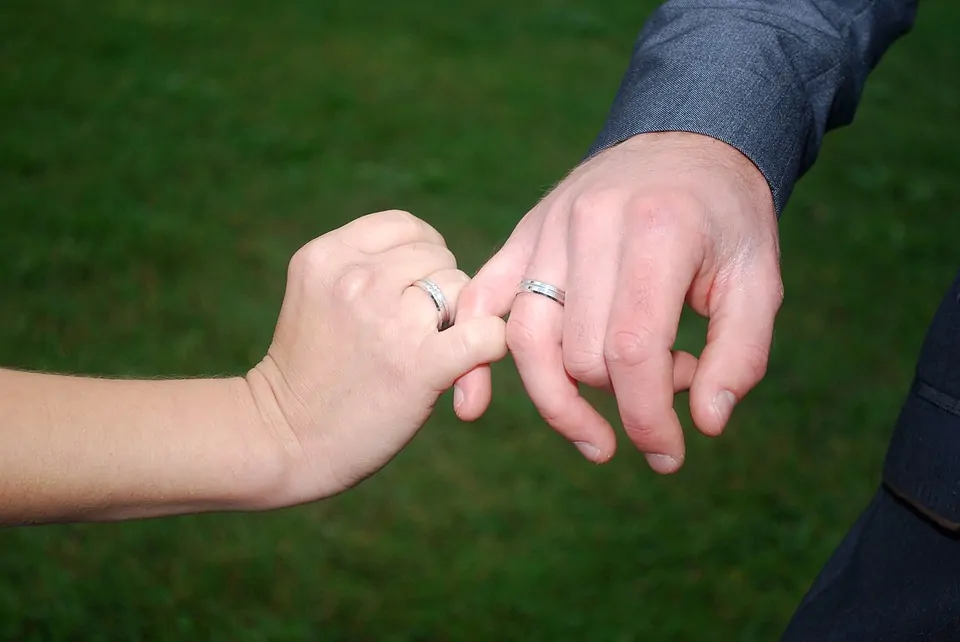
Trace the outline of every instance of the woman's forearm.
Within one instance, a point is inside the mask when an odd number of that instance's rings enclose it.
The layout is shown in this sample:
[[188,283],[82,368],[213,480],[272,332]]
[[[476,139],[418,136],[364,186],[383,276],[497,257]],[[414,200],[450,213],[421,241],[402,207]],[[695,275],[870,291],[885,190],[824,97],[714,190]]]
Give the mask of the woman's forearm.
[[268,438],[248,382],[242,378],[171,380],[112,380],[0,370],[0,523],[110,520],[220,510],[248,508],[269,482],[273,470],[263,462],[278,462],[279,453]]

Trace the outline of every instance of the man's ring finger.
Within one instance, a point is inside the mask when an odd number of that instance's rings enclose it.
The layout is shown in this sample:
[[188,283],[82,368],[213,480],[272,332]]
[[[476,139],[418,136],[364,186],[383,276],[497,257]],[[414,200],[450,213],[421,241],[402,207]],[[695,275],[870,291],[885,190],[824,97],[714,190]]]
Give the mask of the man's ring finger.
[[565,302],[565,291],[562,289],[547,283],[541,281],[529,279],[525,279],[520,282],[517,293],[528,292],[544,296],[563,306]]

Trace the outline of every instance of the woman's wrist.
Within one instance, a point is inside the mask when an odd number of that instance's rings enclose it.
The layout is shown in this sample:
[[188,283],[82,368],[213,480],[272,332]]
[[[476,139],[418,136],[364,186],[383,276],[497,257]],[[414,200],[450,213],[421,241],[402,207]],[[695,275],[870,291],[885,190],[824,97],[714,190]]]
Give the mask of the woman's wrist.
[[282,503],[288,459],[284,446],[263,418],[248,380],[242,377],[175,380],[116,380],[0,370],[0,432],[9,436],[0,452],[0,523],[76,521],[106,521],[199,512],[271,508]]
[[271,356],[267,356],[248,372],[244,379],[249,397],[245,396],[244,408],[252,404],[254,413],[245,412],[248,424],[247,431],[257,436],[249,441],[258,445],[251,456],[257,460],[256,482],[241,500],[245,510],[268,510],[321,499],[336,492],[336,481],[318,453],[307,453],[296,427],[315,429],[329,418],[317,414],[317,408],[308,409],[290,393],[287,377]]
[[236,389],[233,394],[240,424],[237,437],[237,456],[243,461],[248,462],[250,483],[238,489],[238,494],[224,498],[229,502],[235,502],[240,510],[251,511],[281,508],[298,502],[293,480],[296,476],[295,472],[303,461],[302,450],[296,436],[276,399],[275,384],[265,372],[263,361],[236,382]]
[[150,454],[140,457],[129,453],[120,464],[117,479],[105,481],[119,490],[117,502],[103,506],[102,518],[108,520],[210,512],[262,510],[277,507],[277,497],[281,496],[286,465],[283,449],[264,420],[247,379],[236,377],[157,381],[115,382],[133,385],[130,403],[134,407],[151,406],[143,424],[135,424],[130,433],[131,444],[126,449],[142,449]]
[[271,413],[258,398],[256,390],[258,383],[247,376],[218,380],[222,385],[218,401],[198,410],[211,413],[209,418],[212,440],[206,446],[210,451],[210,461],[218,468],[213,477],[219,482],[211,487],[205,510],[244,511],[265,510],[282,507],[287,485],[286,481],[290,457]]

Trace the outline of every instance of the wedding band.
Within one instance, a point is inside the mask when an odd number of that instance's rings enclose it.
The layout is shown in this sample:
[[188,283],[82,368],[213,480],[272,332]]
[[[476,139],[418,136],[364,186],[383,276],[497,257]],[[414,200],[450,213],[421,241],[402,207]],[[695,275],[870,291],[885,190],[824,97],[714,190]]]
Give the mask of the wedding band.
[[429,279],[424,278],[418,280],[413,284],[427,293],[433,301],[436,307],[438,314],[438,320],[437,329],[442,332],[452,326],[452,320],[449,307],[445,296],[440,288],[436,283]]
[[550,299],[563,306],[565,302],[565,291],[557,287],[544,282],[529,279],[525,279],[520,282],[517,293],[526,292],[542,295]]

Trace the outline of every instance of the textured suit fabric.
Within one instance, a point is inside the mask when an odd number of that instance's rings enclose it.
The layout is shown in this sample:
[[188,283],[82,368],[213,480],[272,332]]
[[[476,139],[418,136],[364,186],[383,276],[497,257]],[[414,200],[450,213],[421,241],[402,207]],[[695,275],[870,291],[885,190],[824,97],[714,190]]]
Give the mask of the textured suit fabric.
[[723,141],[741,151],[756,164],[770,184],[778,214],[782,211],[798,178],[813,164],[826,131],[851,122],[869,73],[896,39],[910,30],[915,18],[918,0],[668,0],[650,16],[635,46],[631,60],[606,123],[590,151],[590,156],[641,132],[682,131],[704,134]]

